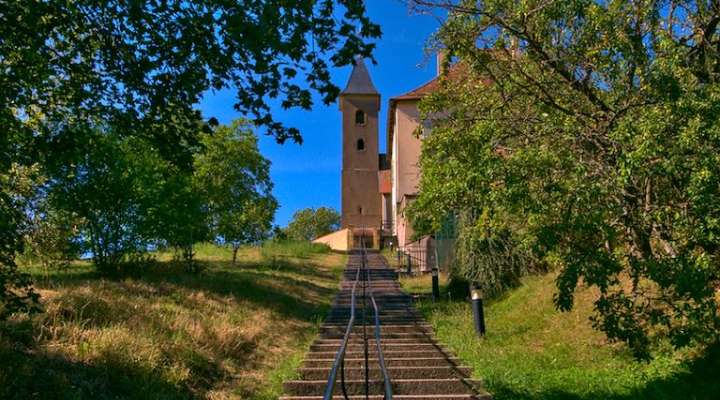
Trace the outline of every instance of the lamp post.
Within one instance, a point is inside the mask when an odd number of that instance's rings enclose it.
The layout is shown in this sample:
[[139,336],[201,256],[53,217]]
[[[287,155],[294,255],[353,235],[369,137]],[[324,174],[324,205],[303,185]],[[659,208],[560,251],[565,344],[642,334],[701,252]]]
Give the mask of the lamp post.
[[477,334],[481,337],[485,335],[486,331],[483,306],[482,293],[479,288],[473,287],[471,290],[471,298],[475,329]]
[[440,295],[439,292],[439,263],[437,247],[437,241],[435,241],[434,246],[434,256],[435,260],[432,271],[432,296],[433,302],[438,301]]

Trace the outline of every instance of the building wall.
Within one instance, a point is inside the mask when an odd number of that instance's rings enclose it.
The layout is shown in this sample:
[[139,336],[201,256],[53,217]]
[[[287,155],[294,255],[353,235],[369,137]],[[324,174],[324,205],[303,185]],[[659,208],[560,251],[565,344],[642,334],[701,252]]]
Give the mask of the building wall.
[[[341,97],[340,104],[342,115],[343,143],[342,196],[341,223],[342,227],[368,227],[379,229],[382,217],[378,175],[378,114],[380,98],[376,95],[346,95]],[[366,115],[366,123],[358,126],[355,121],[356,110],[363,110]],[[364,140],[364,150],[358,150],[357,144],[359,139]]]
[[419,113],[416,101],[399,101],[396,106],[393,139],[393,149],[391,166],[392,170],[393,184],[392,200],[393,204],[393,213],[395,217],[395,231],[398,241],[398,246],[402,248],[411,241],[412,232],[403,209],[408,203],[408,196],[413,196],[417,193],[420,175],[420,170],[418,164],[421,151],[421,139],[414,136],[419,123]]
[[324,244],[328,245],[332,250],[339,251],[348,251],[350,248],[352,237],[351,232],[348,228],[339,230],[313,240],[313,243]]

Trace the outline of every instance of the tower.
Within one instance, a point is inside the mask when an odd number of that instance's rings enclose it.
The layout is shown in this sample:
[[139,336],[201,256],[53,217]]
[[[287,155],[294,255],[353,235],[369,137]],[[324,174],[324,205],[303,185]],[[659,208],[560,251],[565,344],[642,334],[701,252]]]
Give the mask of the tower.
[[[372,231],[375,236],[381,225],[381,199],[378,182],[379,161],[378,142],[378,115],[380,107],[380,95],[374,86],[364,62],[362,58],[357,58],[347,85],[340,95],[339,104],[342,116],[343,150],[342,175],[342,197],[341,224],[343,228],[349,228],[361,236],[368,236]],[[368,228],[361,233],[361,228]]]

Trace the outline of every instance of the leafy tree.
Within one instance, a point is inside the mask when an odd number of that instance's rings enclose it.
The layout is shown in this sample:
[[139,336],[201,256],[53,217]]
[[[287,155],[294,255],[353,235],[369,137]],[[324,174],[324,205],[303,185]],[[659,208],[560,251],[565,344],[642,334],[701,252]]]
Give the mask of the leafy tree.
[[27,206],[28,199],[32,197],[32,188],[35,183],[29,170],[13,163],[6,174],[0,173],[0,320],[4,320],[14,312],[33,312],[38,311],[38,295],[33,289],[29,275],[18,272],[14,258],[14,254],[21,252],[24,244],[22,235],[27,226],[27,220],[22,212]]
[[675,346],[717,340],[719,329],[717,290],[720,285],[720,223],[720,120],[720,51],[720,6],[714,2],[688,1],[476,1],[411,0],[416,7],[444,7],[450,15],[435,39],[459,60],[464,80],[445,79],[444,88],[424,102],[424,115],[443,115],[423,146],[420,196],[411,213],[425,229],[437,228],[442,214],[465,209],[477,216],[471,222],[483,235],[496,238],[508,231],[514,251],[525,251],[560,267],[555,302],[560,311],[572,308],[574,291],[581,284],[598,288],[593,324],[612,339],[625,341],[638,357],[648,357],[654,335],[669,338]]
[[73,213],[80,220],[79,229],[85,251],[91,251],[96,267],[107,272],[118,272],[120,264],[128,255],[144,251],[151,239],[148,235],[150,222],[148,209],[159,202],[156,187],[161,178],[165,163],[154,149],[141,139],[123,138],[112,132],[98,132],[89,145],[86,153],[74,163],[60,168],[50,184],[49,196],[54,208],[63,212]]
[[[380,37],[379,27],[368,20],[362,0],[305,0],[289,2],[279,0],[190,2],[184,1],[153,2],[32,0],[0,2],[0,124],[4,131],[0,138],[0,175],[6,175],[12,163],[66,165],[94,135],[97,126],[114,126],[122,135],[145,138],[167,159],[187,168],[191,163],[198,130],[194,128],[199,115],[193,107],[206,91],[234,87],[237,91],[236,108],[267,128],[280,142],[290,138],[300,141],[299,131],[275,120],[267,104],[267,99],[279,99],[284,107],[312,107],[312,93],[319,93],[326,104],[334,100],[339,90],[330,80],[329,65],[340,66],[353,62],[354,55],[370,56],[373,46],[362,39]],[[3,303],[12,297],[12,282],[21,278],[15,272],[14,256],[21,248],[24,219],[17,203],[4,194],[1,209],[0,275],[7,284],[1,293]]]
[[77,226],[78,222],[71,213],[54,209],[49,206],[45,200],[37,207],[33,207],[32,211],[33,215],[26,236],[26,248],[24,256],[35,262],[39,262],[44,268],[67,268],[72,261],[77,259],[81,253],[81,244],[78,237],[79,233]]
[[194,243],[211,239],[210,216],[205,197],[196,184],[191,171],[186,171],[174,166],[168,166],[163,173],[163,178],[155,183],[155,188],[158,192],[157,196],[152,196],[158,200],[154,205],[150,205],[148,209],[148,220],[146,236],[163,245],[171,247],[176,250],[176,256],[184,261],[187,269],[196,272],[198,266],[194,262]]
[[211,217],[215,235],[233,247],[233,264],[235,264],[239,248],[242,244],[260,241],[268,235],[277,205],[276,201],[272,195],[272,184],[269,171],[270,162],[259,153],[257,137],[250,128],[248,122],[243,120],[236,120],[229,126],[219,126],[210,134],[205,134],[200,138],[204,149],[195,157],[195,186],[203,193]]
[[309,208],[300,210],[294,213],[293,218],[286,229],[286,233],[289,239],[294,240],[301,240],[308,241],[332,232],[338,230],[340,225],[340,216],[338,212],[331,208],[325,207],[321,207],[317,209]]

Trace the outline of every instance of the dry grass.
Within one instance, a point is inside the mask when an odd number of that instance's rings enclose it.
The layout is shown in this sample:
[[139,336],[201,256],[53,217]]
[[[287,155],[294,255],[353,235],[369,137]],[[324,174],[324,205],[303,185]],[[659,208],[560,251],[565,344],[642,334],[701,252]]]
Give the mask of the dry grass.
[[37,277],[45,312],[31,318],[17,318],[0,330],[0,398],[19,399],[35,398],[100,399],[132,398],[145,399],[205,398],[214,399],[269,399],[278,397],[282,380],[293,372],[329,307],[344,263],[344,256],[330,253],[302,252],[280,246],[269,249],[243,249],[238,266],[230,266],[230,251],[212,246],[200,246],[197,259],[206,267],[201,274],[191,274],[169,262],[164,262],[133,277],[110,279],[97,275],[89,265],[78,265],[67,271],[47,274],[30,269]]

